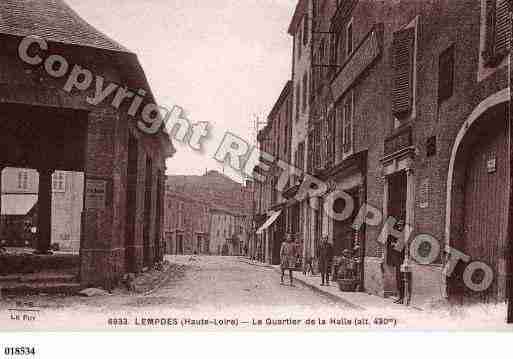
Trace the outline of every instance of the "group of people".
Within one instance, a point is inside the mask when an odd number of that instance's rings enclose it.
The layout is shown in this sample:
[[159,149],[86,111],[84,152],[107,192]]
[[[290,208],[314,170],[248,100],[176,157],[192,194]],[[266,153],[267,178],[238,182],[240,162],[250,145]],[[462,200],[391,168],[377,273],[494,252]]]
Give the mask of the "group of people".
[[[357,246],[351,250],[347,249],[343,250],[342,255],[334,260],[334,253],[332,245],[324,238],[318,248],[316,254],[319,269],[321,276],[321,286],[330,286],[330,274],[333,267],[332,279],[336,280],[337,278],[349,279],[353,279],[357,277],[357,268],[359,259],[356,255],[360,252],[360,248]],[[398,298],[395,302],[400,304],[404,303],[406,290],[402,271],[401,267],[405,257],[404,246],[397,246],[399,240],[390,234],[387,243],[387,263],[395,269]],[[299,256],[292,235],[288,234],[286,240],[282,244],[280,252],[281,266],[281,284],[284,284],[284,280],[286,269],[289,273],[290,285],[293,286],[293,271],[296,270]],[[306,258],[303,268],[303,272],[305,275],[309,273],[313,274],[313,258]],[[394,226],[396,231],[403,232],[405,225],[405,220],[399,220]]]
[[[353,257],[352,251],[347,249],[343,251],[343,255],[334,264],[334,253],[332,245],[329,243],[327,238],[324,238],[318,248],[316,255],[321,276],[321,286],[330,286],[330,274],[332,274],[332,279],[336,279],[337,276],[348,277],[352,277],[356,276],[356,261]],[[290,285],[293,286],[293,272],[296,268],[298,253],[292,235],[287,235],[286,241],[283,242],[280,250],[281,268],[281,284],[284,284],[284,279],[287,269],[289,272]],[[305,275],[309,273],[313,274],[313,258],[307,258],[303,267],[303,272]]]

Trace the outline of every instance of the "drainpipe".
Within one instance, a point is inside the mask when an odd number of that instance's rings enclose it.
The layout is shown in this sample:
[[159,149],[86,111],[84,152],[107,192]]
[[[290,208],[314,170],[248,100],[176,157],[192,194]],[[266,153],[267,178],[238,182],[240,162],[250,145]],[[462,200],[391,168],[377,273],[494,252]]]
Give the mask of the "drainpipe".
[[412,279],[411,264],[409,248],[409,239],[412,233],[414,224],[415,192],[414,172],[412,168],[406,168],[407,180],[407,187],[406,210],[406,216],[404,234],[405,234],[404,261],[401,267],[401,272],[403,273],[404,289],[404,303],[406,306],[410,305],[412,293],[411,289],[412,285]]
[[[513,177],[513,157],[512,152],[513,128],[512,119],[513,113],[511,103],[511,99],[506,110],[510,112],[506,114],[508,126],[508,150],[510,163],[509,174],[510,172],[509,201],[509,218],[506,238],[508,238],[507,246],[509,246],[507,253],[508,266],[507,271],[507,291],[506,293],[508,305],[507,310],[507,324],[513,324],[513,241],[512,237],[513,233],[513,195],[512,191]],[[513,30],[513,13],[510,3],[510,23]],[[509,88],[511,89],[513,73],[510,70],[509,75]]]

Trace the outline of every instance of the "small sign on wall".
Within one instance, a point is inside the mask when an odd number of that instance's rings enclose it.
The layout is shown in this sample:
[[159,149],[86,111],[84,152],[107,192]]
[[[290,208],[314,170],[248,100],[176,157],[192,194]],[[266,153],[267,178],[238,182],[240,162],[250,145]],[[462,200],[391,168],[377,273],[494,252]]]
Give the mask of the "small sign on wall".
[[91,209],[96,209],[98,210],[105,209],[107,202],[108,181],[104,179],[98,179],[86,178],[85,185],[85,199],[84,204],[86,210]]
[[430,182],[428,178],[422,180],[420,184],[419,199],[419,207],[422,208],[428,208],[429,206],[429,194]]
[[497,161],[494,153],[487,161],[487,171],[489,174],[494,173],[497,171]]

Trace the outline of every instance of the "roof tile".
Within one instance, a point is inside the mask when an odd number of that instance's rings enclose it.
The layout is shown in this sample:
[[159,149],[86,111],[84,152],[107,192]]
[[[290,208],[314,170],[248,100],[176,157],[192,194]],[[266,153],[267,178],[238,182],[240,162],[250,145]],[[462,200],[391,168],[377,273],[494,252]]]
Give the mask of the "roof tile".
[[93,27],[85,21],[62,0],[0,0],[0,33],[21,36],[27,36],[32,35],[39,36],[49,41],[53,41],[63,43],[91,47],[120,52],[131,52]]

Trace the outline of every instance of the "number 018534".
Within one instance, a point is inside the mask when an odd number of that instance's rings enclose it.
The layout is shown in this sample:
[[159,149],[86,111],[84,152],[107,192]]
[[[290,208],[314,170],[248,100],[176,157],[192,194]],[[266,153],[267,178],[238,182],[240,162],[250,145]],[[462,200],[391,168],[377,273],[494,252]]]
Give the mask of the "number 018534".
[[24,346],[18,346],[16,347],[6,347],[4,348],[4,352],[5,356],[33,356],[37,353],[34,347]]

